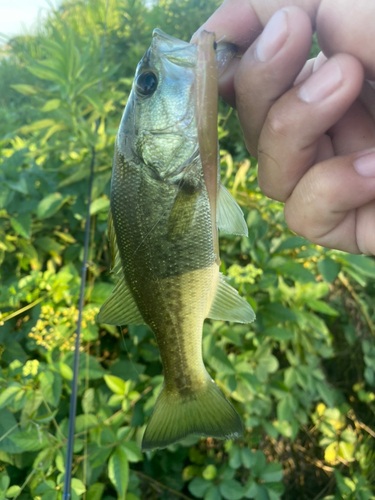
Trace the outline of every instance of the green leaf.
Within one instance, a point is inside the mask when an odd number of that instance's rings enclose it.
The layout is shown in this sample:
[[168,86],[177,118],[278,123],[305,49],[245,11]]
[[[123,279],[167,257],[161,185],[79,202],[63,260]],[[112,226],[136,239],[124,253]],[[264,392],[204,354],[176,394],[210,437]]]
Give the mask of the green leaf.
[[125,451],[128,461],[131,462],[137,463],[138,462],[143,461],[144,458],[142,453],[139,447],[136,442],[132,441],[126,441],[121,444],[121,448]]
[[101,500],[104,491],[105,485],[102,483],[93,483],[89,488],[87,492],[86,499],[87,500]]
[[87,298],[90,299],[90,302],[94,302],[99,304],[103,304],[105,301],[111,294],[114,288],[114,285],[109,283],[103,282],[98,282],[100,283],[95,283],[95,284],[89,295],[87,293]]
[[86,92],[82,93],[81,94],[81,98],[82,97],[87,100],[88,103],[92,105],[94,109],[98,111],[101,115],[105,115],[106,114],[104,109],[102,100],[99,97],[99,96],[93,93],[89,94]]
[[51,111],[56,109],[60,106],[61,102],[61,100],[59,99],[54,99],[47,101],[40,111],[45,112]]
[[82,407],[85,414],[91,413],[94,410],[95,394],[94,388],[90,388],[85,391],[85,392],[82,398]]
[[61,245],[51,238],[46,236],[46,237],[37,238],[34,242],[35,245],[44,251],[49,253],[53,252],[58,254],[62,252],[63,251],[65,247]]
[[97,198],[97,199],[93,201],[90,207],[90,215],[93,215],[99,212],[108,212],[110,203],[110,200],[107,198]]
[[30,212],[25,214],[21,214],[16,217],[11,217],[10,220],[12,226],[16,233],[22,236],[27,239],[30,239],[31,223],[31,216]]
[[276,357],[271,354],[266,354],[259,359],[258,364],[256,368],[256,375],[260,381],[265,381],[269,373],[274,373],[279,368],[279,363]]
[[285,396],[281,399],[277,405],[277,417],[280,422],[285,421],[290,421],[293,417],[294,413],[298,406],[297,400],[290,394],[285,394]]
[[222,497],[221,496],[220,491],[218,486],[214,485],[212,485],[207,491],[205,495],[204,496],[204,500],[221,500]]
[[211,354],[208,358],[208,364],[218,373],[224,375],[228,375],[235,374],[235,370],[232,364],[225,353],[224,353],[222,349],[215,347]]
[[240,483],[233,479],[227,479],[222,481],[219,486],[220,492],[223,497],[228,500],[242,500],[244,493],[244,488]]
[[245,447],[243,448],[241,448],[241,456],[242,464],[248,469],[252,467],[256,458],[254,455],[254,454],[249,448]]
[[70,198],[69,196],[64,197],[61,193],[56,192],[47,196],[39,202],[37,209],[37,215],[39,219],[45,219],[55,214]]
[[261,450],[259,450],[254,453],[253,452],[254,462],[252,468],[252,473],[256,478],[260,477],[260,475],[264,470],[266,466],[266,458],[264,454]]
[[76,433],[80,433],[89,429],[95,427],[99,425],[99,422],[97,416],[92,414],[81,414],[83,415],[79,415],[76,417],[75,428]]
[[18,130],[18,132],[24,134],[39,130],[55,125],[55,121],[52,119],[44,119],[37,121],[29,125],[26,125],[22,127]]
[[329,257],[327,257],[323,259],[318,261],[318,269],[323,278],[326,282],[333,282],[336,278],[337,277],[341,267],[340,264]]
[[28,95],[28,96],[37,94],[39,91],[40,90],[35,87],[30,85],[24,84],[15,84],[9,86],[14,89],[20,93],[24,95]]
[[209,464],[211,465],[206,466],[202,473],[202,477],[207,480],[212,480],[216,477],[217,473],[217,469],[213,464]]
[[59,365],[60,372],[63,378],[70,381],[73,380],[73,371],[70,366],[63,362],[60,362]]
[[6,491],[6,495],[8,498],[12,498],[19,494],[21,491],[21,487],[17,485],[13,485]]
[[325,314],[333,316],[338,316],[339,313],[334,309],[324,302],[320,300],[311,300],[307,302],[308,306],[315,311]]
[[0,492],[2,492],[6,491],[8,487],[10,482],[10,478],[9,477],[5,471],[4,470],[1,474],[0,472]]
[[344,254],[340,254],[340,261],[348,264],[363,275],[368,277],[375,278],[375,261],[371,258],[360,255]]
[[13,415],[9,410],[4,408],[0,410],[0,434],[1,438],[0,445],[0,449],[1,451],[14,454],[21,453],[21,448],[14,443],[10,438],[14,435],[20,432],[18,423],[15,419]]
[[106,383],[110,390],[116,394],[121,395],[125,395],[126,389],[126,385],[125,381],[120,378],[116,376],[110,375],[104,375],[104,379]]
[[6,184],[13,190],[25,195],[28,194],[28,189],[26,181],[24,177],[20,177],[17,181],[7,181]]
[[46,414],[39,416],[35,417],[33,420],[37,423],[39,424],[46,423],[50,422],[56,415],[58,411],[59,410],[54,410],[54,411],[46,413]]
[[36,76],[41,79],[53,81],[62,85],[66,85],[67,81],[65,77],[61,72],[49,67],[45,64],[36,62],[37,61],[33,60],[32,65],[26,65],[26,69],[30,72]]
[[[42,500],[57,500],[58,498],[58,492],[56,489],[52,489],[52,490],[47,491],[41,496]],[[72,499],[76,500],[76,498],[74,498],[74,492],[73,490]]]
[[277,302],[273,302],[275,303],[270,303],[265,306],[262,310],[262,314],[264,315],[267,320],[272,320],[276,322],[296,321],[296,317],[294,313],[289,309],[285,307],[281,304]]
[[17,385],[11,385],[1,392],[0,397],[0,408],[2,408],[6,406],[11,404],[15,397],[18,392],[22,391],[22,388],[20,384],[15,384]]
[[309,245],[309,243],[305,238],[298,236],[292,236],[281,242],[279,246],[274,250],[274,253],[277,253],[287,249],[290,249],[299,248],[303,246]]
[[129,477],[129,467],[128,462],[125,451],[119,446],[111,456],[109,460],[108,467],[108,475],[119,496],[119,500],[125,500],[128,485]]
[[189,483],[188,488],[191,494],[196,497],[199,498],[203,498],[205,494],[210,487],[212,483],[211,482],[199,477],[195,478]]
[[266,328],[265,335],[272,338],[276,340],[286,341],[294,339],[294,334],[290,331],[286,329],[279,327],[275,326],[267,329]]
[[303,283],[315,282],[315,277],[312,272],[307,269],[301,264],[297,262],[289,261],[284,265],[279,268],[279,270],[282,274],[290,277],[296,281]]
[[34,427],[32,427],[27,430],[21,431],[16,434],[11,434],[10,438],[18,447],[24,451],[38,451],[45,447],[49,445],[49,443],[45,432],[39,431]]
[[326,404],[331,407],[334,405],[335,401],[335,396],[333,390],[327,385],[323,382],[319,381],[316,381],[318,393]]
[[262,472],[260,476],[260,479],[267,483],[277,482],[282,480],[283,474],[282,468],[281,464],[277,463],[269,463]]
[[72,478],[71,483],[71,487],[72,489],[78,496],[83,494],[86,490],[86,489],[83,483],[80,479],[74,478]]
[[353,481],[346,477],[341,474],[338,470],[339,469],[334,469],[334,474],[336,481],[337,486],[338,486],[340,493],[347,495],[350,495],[355,489],[355,485]]

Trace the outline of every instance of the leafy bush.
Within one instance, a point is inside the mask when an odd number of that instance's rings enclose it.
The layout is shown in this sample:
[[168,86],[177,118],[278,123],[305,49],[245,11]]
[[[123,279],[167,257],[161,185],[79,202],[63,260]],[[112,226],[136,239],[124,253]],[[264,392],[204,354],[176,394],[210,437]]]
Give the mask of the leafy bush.
[[[151,29],[157,25],[176,36],[187,39],[216,6],[216,1],[181,0],[177,2],[162,0],[150,8],[140,0],[110,0],[106,16],[105,0],[67,1],[46,22],[38,36],[12,40],[8,58],[1,62],[2,102],[2,115],[7,117],[7,129],[2,128],[0,175],[0,322],[1,361],[0,378],[0,499],[58,500],[62,497],[73,351],[76,326],[89,167],[95,147],[95,172],[86,303],[83,314],[78,411],[75,440],[72,498],[91,500],[172,498],[237,499],[374,499],[375,375],[374,306],[375,260],[324,249],[291,233],[285,225],[282,205],[262,196],[256,182],[256,160],[246,157],[237,133],[227,124],[234,118],[223,105],[219,131],[227,150],[221,150],[222,180],[242,206],[250,229],[249,238],[221,235],[222,269],[258,313],[254,325],[234,325],[208,320],[203,329],[203,353],[208,370],[239,411],[247,428],[245,438],[234,442],[192,438],[161,451],[142,454],[139,445],[162,382],[161,367],[154,335],[146,325],[121,329],[95,323],[96,313],[113,288],[107,239],[105,234],[114,139],[122,110],[129,92],[134,68],[150,41]],[[106,23],[104,66],[100,74],[100,53]]]

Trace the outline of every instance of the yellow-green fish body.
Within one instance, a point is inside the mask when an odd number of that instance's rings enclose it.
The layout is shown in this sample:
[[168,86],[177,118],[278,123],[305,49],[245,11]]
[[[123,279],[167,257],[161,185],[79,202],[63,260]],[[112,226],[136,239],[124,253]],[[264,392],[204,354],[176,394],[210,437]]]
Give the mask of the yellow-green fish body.
[[[163,365],[164,384],[145,432],[142,445],[144,450],[164,447],[192,434],[216,437],[234,437],[242,434],[242,426],[239,416],[206,371],[202,358],[202,325],[206,317],[250,323],[254,318],[253,310],[226,282],[219,272],[219,261],[213,236],[210,204],[199,152],[195,113],[194,90],[197,61],[197,48],[167,35],[155,29],[151,46],[138,66],[132,91],[123,116],[116,142],[111,191],[111,210],[109,220],[109,235],[114,261],[114,269],[121,277],[113,293],[103,306],[97,321],[114,324],[148,324],[155,334]],[[246,229],[241,211],[224,187],[218,189],[218,225],[229,232],[244,233]]]

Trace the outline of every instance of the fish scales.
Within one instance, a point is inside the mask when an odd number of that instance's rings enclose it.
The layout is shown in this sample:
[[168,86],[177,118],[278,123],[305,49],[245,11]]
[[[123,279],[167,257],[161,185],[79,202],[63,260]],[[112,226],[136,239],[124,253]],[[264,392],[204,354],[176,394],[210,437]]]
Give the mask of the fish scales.
[[[202,357],[202,326],[205,318],[225,319],[249,323],[255,317],[249,305],[220,277],[218,256],[214,250],[219,247],[214,239],[220,221],[212,213],[217,201],[209,196],[199,150],[195,102],[195,90],[198,60],[196,47],[154,30],[153,43],[138,66],[132,90],[120,126],[116,142],[111,189],[109,232],[115,264],[120,280],[113,293],[101,308],[97,321],[115,324],[148,324],[155,334],[163,365],[164,383],[144,435],[142,446],[144,450],[164,447],[192,434],[222,438],[239,436],[242,432],[242,425],[237,413],[206,371]],[[245,232],[242,212],[224,188],[219,191],[211,186],[210,193],[216,192],[222,208],[224,230],[235,233],[231,224]],[[219,165],[212,165],[218,174]]]
[[[143,317],[153,330],[156,336],[161,354],[167,384],[172,386],[173,378],[169,381],[168,375],[176,372],[176,366],[181,374],[176,380],[179,385],[182,379],[195,379],[189,373],[191,369],[187,360],[201,357],[200,349],[201,327],[207,307],[207,300],[211,287],[200,273],[194,273],[195,270],[207,268],[211,271],[214,260],[212,242],[206,237],[211,228],[207,197],[202,182],[193,221],[186,233],[179,240],[171,239],[168,234],[169,215],[178,192],[178,186],[167,186],[148,176],[136,166],[132,166],[123,159],[119,159],[114,167],[111,207],[124,274]],[[191,304],[196,304],[192,317]],[[132,240],[128,238],[127,234],[133,234]],[[126,217],[116,216],[126,213]],[[147,192],[147,201],[143,196]]]

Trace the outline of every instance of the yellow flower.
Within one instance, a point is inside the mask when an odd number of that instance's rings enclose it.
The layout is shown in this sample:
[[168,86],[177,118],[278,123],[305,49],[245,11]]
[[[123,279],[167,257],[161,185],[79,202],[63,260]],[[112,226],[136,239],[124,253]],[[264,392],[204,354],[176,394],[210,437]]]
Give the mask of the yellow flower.
[[33,375],[31,376],[36,376],[38,372],[39,362],[39,361],[35,359],[33,360],[28,360],[24,366],[22,372],[24,376]]

